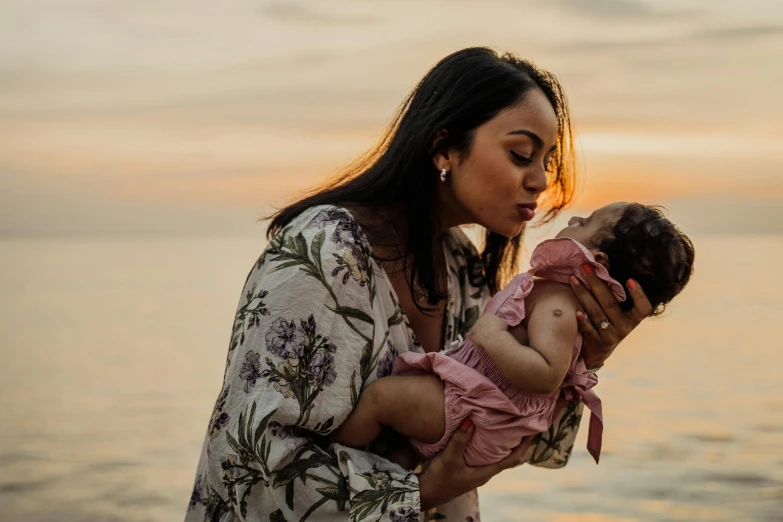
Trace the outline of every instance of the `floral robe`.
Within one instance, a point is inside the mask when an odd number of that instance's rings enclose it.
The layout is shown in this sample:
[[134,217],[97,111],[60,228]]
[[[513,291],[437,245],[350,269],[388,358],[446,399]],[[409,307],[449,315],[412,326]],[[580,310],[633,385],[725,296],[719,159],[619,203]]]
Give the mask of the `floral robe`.
[[[370,247],[360,227],[347,210],[330,205],[308,208],[272,240],[248,275],[234,322],[223,383],[206,435],[185,521],[294,521],[307,520],[360,521],[479,520],[478,498],[475,490],[436,510],[421,514],[417,475],[380,457],[391,445],[375,444],[372,453],[325,442],[324,437],[345,420],[366,384],[390,374],[397,354],[410,350],[422,352],[387,277],[370,255]],[[476,249],[457,227],[443,236],[442,242],[450,272],[446,333],[446,344],[465,336],[490,296],[487,288],[475,279]],[[530,462],[550,467],[564,466],[576,434],[581,408],[575,404],[542,436],[529,455]]]

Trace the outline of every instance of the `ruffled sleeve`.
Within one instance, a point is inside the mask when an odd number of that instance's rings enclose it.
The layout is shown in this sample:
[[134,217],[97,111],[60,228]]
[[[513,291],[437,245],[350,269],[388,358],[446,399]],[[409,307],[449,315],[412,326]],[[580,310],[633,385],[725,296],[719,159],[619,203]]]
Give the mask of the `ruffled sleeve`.
[[597,277],[606,282],[613,293],[620,302],[625,301],[626,295],[623,285],[611,277],[606,267],[597,262],[591,251],[575,240],[568,238],[559,238],[544,241],[537,246],[531,257],[531,266],[530,273],[536,276],[553,280],[566,284],[572,274],[584,282],[584,277],[581,267],[586,264],[592,266]]
[[519,324],[524,320],[526,312],[525,303],[525,298],[529,295],[532,290],[534,285],[532,276],[528,273],[522,273],[514,277],[511,282],[507,285],[491,299],[487,305],[485,312],[493,313],[502,319],[510,326],[515,326]]
[[386,349],[388,327],[400,318],[385,317],[382,307],[375,307],[377,294],[367,242],[355,220],[345,210],[335,207],[316,207],[303,213],[272,241],[248,276],[235,318],[222,391],[218,398],[205,440],[186,521],[227,520],[262,521],[306,520],[418,520],[419,492],[417,476],[373,454],[324,442],[323,437],[340,425],[349,414],[363,385],[374,376],[380,354]]

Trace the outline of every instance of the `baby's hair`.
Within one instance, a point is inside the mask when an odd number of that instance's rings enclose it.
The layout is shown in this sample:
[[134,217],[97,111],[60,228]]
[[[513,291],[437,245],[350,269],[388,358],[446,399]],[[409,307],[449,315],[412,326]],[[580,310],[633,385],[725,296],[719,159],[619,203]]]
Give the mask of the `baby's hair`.
[[[607,255],[611,276],[626,285],[629,278],[637,280],[653,307],[653,315],[660,315],[671,300],[683,290],[693,273],[694,249],[691,240],[666,218],[659,207],[631,203],[624,210],[618,221],[613,226],[610,233],[596,238],[596,247]],[[629,298],[619,305],[626,311],[633,307],[633,301]]]

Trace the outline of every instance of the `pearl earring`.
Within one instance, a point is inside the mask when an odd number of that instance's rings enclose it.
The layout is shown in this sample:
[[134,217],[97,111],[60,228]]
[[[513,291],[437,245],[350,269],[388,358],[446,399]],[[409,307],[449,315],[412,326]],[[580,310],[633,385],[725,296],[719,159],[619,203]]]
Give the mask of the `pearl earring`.
[[448,172],[446,168],[445,167],[441,170],[440,177],[440,181],[445,183]]

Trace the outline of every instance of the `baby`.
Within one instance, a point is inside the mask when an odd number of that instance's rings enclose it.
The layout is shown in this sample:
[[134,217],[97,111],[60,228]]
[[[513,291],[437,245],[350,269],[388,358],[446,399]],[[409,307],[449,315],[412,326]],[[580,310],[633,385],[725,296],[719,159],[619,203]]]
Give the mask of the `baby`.
[[[414,449],[427,459],[440,452],[459,425],[469,418],[476,428],[465,453],[466,464],[476,466],[499,462],[526,438],[547,430],[565,400],[580,398],[592,412],[587,446],[597,463],[601,445],[602,420],[601,403],[592,388],[598,383],[595,374],[587,370],[580,355],[582,339],[577,326],[576,312],[583,309],[568,283],[579,284],[583,269],[605,280],[625,311],[634,305],[626,298],[622,280],[632,289],[641,284],[657,315],[685,287],[691,275],[694,256],[693,244],[658,209],[635,203],[616,203],[600,208],[587,218],[574,217],[554,240],[543,241],[533,252],[530,271],[518,275],[489,301],[485,312],[463,342],[446,353],[402,353],[396,360],[392,376],[374,381],[363,390],[357,406],[329,439],[358,448],[372,442],[386,425],[410,439]],[[491,322],[503,320],[509,329],[487,327]],[[595,327],[609,327],[608,322]]]

